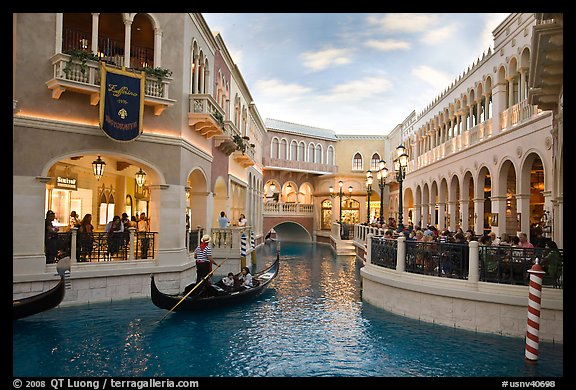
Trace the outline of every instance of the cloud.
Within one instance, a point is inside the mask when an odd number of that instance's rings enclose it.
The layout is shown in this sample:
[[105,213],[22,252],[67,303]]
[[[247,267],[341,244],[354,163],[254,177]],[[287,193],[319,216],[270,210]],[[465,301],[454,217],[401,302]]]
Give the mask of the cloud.
[[386,32],[402,32],[409,33],[426,32],[439,22],[439,16],[422,13],[391,13],[380,16],[371,16],[367,17],[367,22]]
[[412,69],[411,74],[436,88],[440,91],[446,88],[454,80],[447,73],[437,70],[425,65],[421,65]]
[[454,35],[456,30],[454,25],[450,25],[446,26],[432,29],[424,33],[420,39],[420,41],[426,44],[444,44],[450,41],[450,38]]
[[382,51],[406,50],[411,48],[410,42],[398,40],[390,39],[384,40],[370,40],[363,44],[367,47]]
[[254,85],[254,90],[262,94],[267,95],[272,95],[286,97],[296,97],[296,96],[312,92],[312,89],[298,84],[292,83],[284,83],[277,79],[270,79],[266,80],[257,80]]
[[321,100],[328,101],[355,101],[371,97],[372,96],[386,92],[392,88],[393,84],[389,79],[382,77],[368,77],[363,79],[355,80],[345,83],[337,85],[331,89],[329,94],[321,97]]
[[351,55],[353,51],[352,49],[341,49],[331,48],[319,51],[310,51],[300,54],[305,66],[313,71],[319,71],[337,65],[343,65],[351,62]]

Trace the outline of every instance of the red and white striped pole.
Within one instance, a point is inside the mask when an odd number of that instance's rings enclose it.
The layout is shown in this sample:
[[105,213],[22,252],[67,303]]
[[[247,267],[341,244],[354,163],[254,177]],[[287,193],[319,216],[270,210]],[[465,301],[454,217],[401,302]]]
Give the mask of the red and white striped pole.
[[542,282],[542,276],[545,272],[540,265],[537,257],[535,263],[527,272],[530,274],[529,291],[528,314],[525,353],[525,360],[535,363],[538,358],[539,334]]

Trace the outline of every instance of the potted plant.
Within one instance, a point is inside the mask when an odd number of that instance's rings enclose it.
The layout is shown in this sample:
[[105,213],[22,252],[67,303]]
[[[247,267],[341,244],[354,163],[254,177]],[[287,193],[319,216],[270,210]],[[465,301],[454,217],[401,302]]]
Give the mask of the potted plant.
[[143,69],[147,77],[153,77],[157,79],[159,86],[159,90],[162,95],[163,91],[163,79],[172,75],[172,71],[168,69],[159,67],[147,67]]
[[96,61],[100,60],[98,56],[92,53],[85,50],[77,49],[72,49],[62,52],[66,54],[70,55],[70,59],[66,65],[63,70],[66,75],[69,76],[69,74],[72,70],[71,65],[74,60],[76,60],[80,62],[79,66],[81,71],[82,75],[86,75],[87,65],[88,60]]

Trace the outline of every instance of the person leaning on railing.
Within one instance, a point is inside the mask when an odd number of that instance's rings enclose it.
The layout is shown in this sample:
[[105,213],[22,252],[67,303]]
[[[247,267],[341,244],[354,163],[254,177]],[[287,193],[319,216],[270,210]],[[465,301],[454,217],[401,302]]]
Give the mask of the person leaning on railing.
[[147,237],[147,233],[150,229],[148,221],[144,212],[143,211],[140,215],[137,225],[138,236],[140,237],[141,255],[141,259],[147,259],[149,244],[149,238]]

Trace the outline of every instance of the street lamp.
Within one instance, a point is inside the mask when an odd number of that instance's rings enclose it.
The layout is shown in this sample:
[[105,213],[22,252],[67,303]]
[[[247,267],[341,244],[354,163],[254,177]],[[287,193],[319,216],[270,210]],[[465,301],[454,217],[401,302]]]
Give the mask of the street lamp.
[[93,172],[98,181],[103,176],[106,163],[102,160],[100,156],[98,156],[97,160],[92,161]]
[[342,224],[342,204],[343,190],[342,192],[343,186],[343,181],[341,180],[340,179],[338,183],[339,187],[339,194],[338,192],[339,198],[339,202],[340,200],[339,207],[339,223]]
[[372,190],[373,177],[372,174],[371,170],[368,170],[366,174],[367,178],[366,178],[367,198],[368,202],[367,209],[367,222],[369,225],[371,221],[370,218],[370,201]]
[[398,226],[397,231],[400,232],[404,229],[403,222],[403,204],[402,200],[403,196],[402,183],[405,178],[406,170],[408,163],[408,156],[406,152],[406,149],[401,143],[396,149],[397,158],[394,161],[394,168],[397,180],[399,184],[399,203]]
[[388,172],[388,168],[386,167],[386,163],[382,158],[379,162],[379,170],[377,174],[377,179],[379,180],[380,196],[380,223],[382,226],[384,222],[383,217],[384,205],[383,207],[384,201],[383,203],[384,195],[384,189]]

